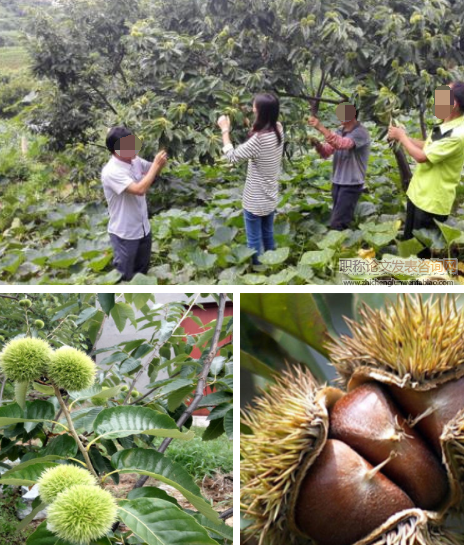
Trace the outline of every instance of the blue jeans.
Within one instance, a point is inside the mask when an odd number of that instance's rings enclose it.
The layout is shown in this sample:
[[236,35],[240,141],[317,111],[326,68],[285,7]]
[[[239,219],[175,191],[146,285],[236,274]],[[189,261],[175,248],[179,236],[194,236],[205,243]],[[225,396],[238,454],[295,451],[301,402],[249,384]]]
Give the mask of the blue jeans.
[[252,258],[254,264],[259,264],[258,255],[262,254],[262,250],[267,251],[275,249],[275,246],[273,232],[273,225],[275,212],[265,216],[258,216],[244,209],[244,214],[247,239],[247,244],[249,248],[256,250],[255,254]]

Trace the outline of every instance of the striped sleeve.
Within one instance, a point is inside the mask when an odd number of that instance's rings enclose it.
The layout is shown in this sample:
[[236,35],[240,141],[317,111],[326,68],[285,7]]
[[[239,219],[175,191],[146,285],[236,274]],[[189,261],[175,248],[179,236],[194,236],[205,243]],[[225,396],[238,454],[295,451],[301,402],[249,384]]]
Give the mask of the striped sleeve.
[[232,144],[224,145],[223,152],[226,158],[232,163],[236,163],[245,160],[256,158],[260,155],[260,147],[261,149],[260,141],[258,135],[254,135],[254,136],[244,143],[235,148],[235,150]]

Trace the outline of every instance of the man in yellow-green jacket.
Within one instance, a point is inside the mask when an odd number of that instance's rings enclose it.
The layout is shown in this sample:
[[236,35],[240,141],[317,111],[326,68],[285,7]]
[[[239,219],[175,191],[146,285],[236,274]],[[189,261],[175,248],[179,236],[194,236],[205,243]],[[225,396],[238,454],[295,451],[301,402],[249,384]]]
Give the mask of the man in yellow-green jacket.
[[464,82],[455,82],[447,86],[439,87],[435,92],[435,115],[444,121],[435,126],[425,141],[417,140],[409,137],[404,129],[396,127],[389,127],[389,139],[399,141],[412,158],[418,163],[407,192],[408,199],[406,220],[404,232],[404,239],[409,239],[413,237],[413,231],[422,228],[437,228],[435,220],[442,222],[446,221],[452,209],[455,200],[457,187],[460,181],[464,163]]

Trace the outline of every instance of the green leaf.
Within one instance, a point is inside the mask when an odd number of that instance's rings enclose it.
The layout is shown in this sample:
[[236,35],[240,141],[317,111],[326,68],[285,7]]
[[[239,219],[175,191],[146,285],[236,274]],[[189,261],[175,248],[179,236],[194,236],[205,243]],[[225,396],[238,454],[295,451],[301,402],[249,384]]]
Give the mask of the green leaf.
[[448,246],[450,246],[454,243],[455,244],[459,244],[464,242],[464,233],[458,229],[437,221],[436,222],[442,234],[445,239]]
[[190,391],[193,391],[195,387],[195,384],[192,379],[187,379],[179,378],[181,379],[176,379],[162,387],[159,391],[159,395],[164,396],[168,395],[177,390],[184,388],[188,386],[190,389]]
[[194,436],[193,432],[182,433],[177,427],[175,422],[171,417],[148,408],[133,406],[120,406],[102,410],[95,420],[93,427],[96,434],[106,439],[110,439],[126,437],[133,434],[144,434],[162,437],[170,437],[185,440],[191,440]]
[[214,358],[212,363],[211,366],[209,375],[216,376],[223,370],[226,360],[226,358],[222,356],[219,356]]
[[165,501],[168,501],[179,507],[180,507],[176,499],[169,495],[165,490],[155,487],[143,487],[141,488],[137,488],[130,491],[127,496],[127,500],[132,500],[138,498],[144,497],[161,499]]
[[222,403],[213,409],[210,413],[207,419],[211,421],[216,419],[225,417],[225,416],[228,412],[232,411],[232,403]]
[[134,305],[137,310],[141,310],[144,305],[151,299],[152,295],[148,293],[149,294],[134,294],[133,297],[133,301],[132,301]]
[[102,389],[97,395],[92,397],[92,400],[98,401],[103,400],[109,399],[116,396],[120,393],[122,385],[117,385],[119,386],[111,387],[113,388]]
[[28,467],[33,465],[50,463],[54,463],[60,461],[64,459],[64,457],[60,455],[47,455],[42,457],[30,459],[15,466],[3,474],[2,477],[7,477],[14,473],[19,472]]
[[197,248],[194,252],[190,253],[189,257],[191,262],[201,271],[208,270],[213,268],[218,258],[217,255],[210,254]]
[[218,522],[218,515],[211,507],[208,502],[203,499],[199,488],[195,483],[192,478],[182,465],[174,462],[169,458],[151,449],[146,450],[142,449],[127,449],[119,452],[112,457],[112,464],[114,468],[125,473],[137,473],[150,476],[173,487],[177,490],[200,512],[214,522]]
[[84,309],[75,321],[76,325],[81,325],[87,321],[92,319],[99,311],[98,309],[93,307],[89,307],[89,308]]
[[36,530],[33,534],[30,535],[26,542],[26,545],[76,545],[66,541],[60,539],[54,534],[52,534],[47,528],[47,523],[45,520]]
[[30,514],[25,517],[15,528],[16,532],[19,532],[26,528],[34,519],[36,515],[47,507],[47,504],[44,502],[34,507]]
[[209,537],[216,539],[220,542],[219,540],[221,537],[231,541],[233,540],[233,528],[227,525],[223,522],[220,524],[214,524],[201,514],[197,513],[193,515],[196,520],[204,527],[215,535]]
[[173,332],[176,325],[174,322],[163,322],[161,327],[158,333],[158,342],[161,343],[165,343],[171,336]]
[[38,463],[34,460],[35,463],[25,466],[20,469],[15,468],[4,474],[0,480],[0,484],[4,484],[16,486],[30,486],[35,484],[38,480],[43,472],[44,471],[49,468],[55,467],[59,464],[53,463]]
[[123,331],[125,326],[128,319],[131,321],[135,321],[135,316],[134,311],[132,307],[126,303],[116,303],[112,308],[111,315],[114,321],[119,332]]
[[38,424],[38,422],[45,421],[53,421],[55,414],[55,409],[52,403],[46,401],[40,400],[36,400],[27,404],[25,414],[25,418],[30,421],[24,424],[24,428],[29,434]]
[[50,386],[45,385],[35,382],[33,382],[33,389],[45,395],[50,395],[48,396],[54,395],[54,388]]
[[263,265],[271,266],[275,266],[284,263],[288,258],[290,254],[290,247],[283,247],[273,251],[268,251],[258,257],[260,261]]
[[424,245],[419,242],[415,237],[411,239],[397,242],[398,253],[400,257],[407,258],[411,256],[417,256],[418,253],[424,249]]
[[115,304],[115,294],[112,294],[104,293],[102,294],[97,294],[97,297],[100,304],[105,314],[109,315]]
[[23,411],[20,406],[16,402],[11,404],[0,407],[0,426],[6,426],[17,422],[12,422],[2,423],[2,421],[14,420],[18,419],[21,421],[24,415]]
[[124,524],[148,545],[189,545],[193,544],[200,545],[217,545],[217,542],[210,538],[206,530],[191,516],[169,502],[163,500],[151,498],[138,498],[134,500],[124,500],[119,503],[119,516]]
[[186,386],[177,390],[168,396],[168,407],[169,411],[173,412],[181,405],[185,398],[192,394],[192,387]]
[[331,249],[326,249],[319,251],[309,251],[304,253],[298,265],[310,265],[314,267],[319,268],[323,267],[329,264],[333,258],[335,254],[335,250]]
[[209,425],[203,434],[202,438],[204,442],[205,441],[213,440],[221,436],[224,432],[224,418],[220,418],[211,421]]
[[229,439],[233,439],[233,411],[230,411],[225,415],[224,420],[224,427],[226,434]]
[[78,451],[78,447],[74,439],[71,435],[64,434],[56,437],[50,442],[42,452],[46,456],[51,455],[55,455],[63,457],[75,457]]
[[324,345],[328,338],[328,329],[322,315],[314,298],[311,294],[254,294],[248,293],[241,295],[241,310],[258,317],[287,332],[305,342],[324,355],[329,355]]
[[218,391],[220,392],[215,392],[204,397],[199,403],[198,407],[206,407],[215,406],[221,403],[232,401],[233,395],[228,392]]
[[316,244],[321,250],[328,249],[333,249],[338,248],[347,237],[348,233],[346,231],[342,231],[331,230],[327,234],[321,241]]

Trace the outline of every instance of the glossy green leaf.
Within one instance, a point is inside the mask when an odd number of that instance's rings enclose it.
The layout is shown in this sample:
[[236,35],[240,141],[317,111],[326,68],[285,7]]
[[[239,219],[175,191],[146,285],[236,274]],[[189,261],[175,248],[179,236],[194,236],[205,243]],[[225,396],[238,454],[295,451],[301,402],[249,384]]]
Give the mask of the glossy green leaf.
[[207,501],[202,498],[200,490],[186,470],[179,464],[174,462],[169,458],[153,450],[133,449],[128,449],[116,453],[112,458],[112,466],[121,472],[128,473],[137,473],[150,476],[175,488],[200,512],[213,521],[217,522],[218,517]]
[[168,501],[180,507],[176,499],[171,496],[164,490],[160,488],[154,487],[145,486],[140,488],[136,488],[132,490],[128,493],[127,498],[130,500],[143,497],[161,499],[165,501]]
[[129,528],[148,545],[217,545],[216,541],[212,540],[205,529],[191,516],[169,502],[160,499],[148,498],[138,498],[133,500],[124,500],[119,503],[119,516],[125,525]]
[[233,412],[232,410],[228,412],[227,412],[224,418],[224,429],[228,438],[231,439],[233,438]]
[[46,447],[42,452],[45,456],[52,455],[60,456],[65,457],[75,457],[78,451],[78,447],[74,439],[71,435],[67,434],[63,434],[56,437],[51,440]]
[[123,331],[126,325],[127,320],[134,321],[135,317],[134,311],[132,307],[126,303],[122,303],[118,302],[112,307],[111,312],[111,316],[113,319],[119,332]]
[[251,372],[267,379],[268,380],[273,380],[277,373],[270,367],[250,354],[242,350],[240,352],[240,363],[241,367],[247,369]]
[[115,294],[104,293],[102,294],[97,294],[98,300],[105,314],[109,315],[115,304]]
[[35,463],[24,467],[19,470],[15,468],[9,471],[7,476],[5,473],[0,480],[0,484],[4,484],[16,486],[31,486],[35,484],[46,469],[59,465],[55,463],[39,463]]
[[314,298],[311,294],[291,294],[277,293],[257,294],[247,293],[241,295],[241,310],[256,316],[289,333],[308,344],[324,355],[328,355],[325,343],[328,339],[328,329],[321,313]]
[[106,439],[120,438],[135,434],[144,434],[161,437],[170,437],[185,440],[191,440],[194,436],[193,432],[182,433],[177,427],[175,422],[171,417],[148,408],[135,406],[120,406],[102,410],[95,420],[93,427],[97,435]]
[[225,430],[224,429],[224,418],[219,418],[211,421],[203,434],[202,439],[205,441],[213,440],[217,438],[223,434]]
[[215,524],[202,515],[197,513],[193,515],[196,520],[212,534],[214,535],[209,536],[214,538],[212,539],[218,539],[222,538],[230,540],[233,540],[233,528],[227,525],[223,521],[219,524]]
[[[45,521],[39,525],[34,533],[29,536],[26,542],[26,545],[77,545],[70,542],[63,540],[59,539],[56,535],[50,532],[47,528],[47,522]],[[97,545],[97,541],[89,544],[90,545]],[[109,541],[107,545],[110,545]]]

